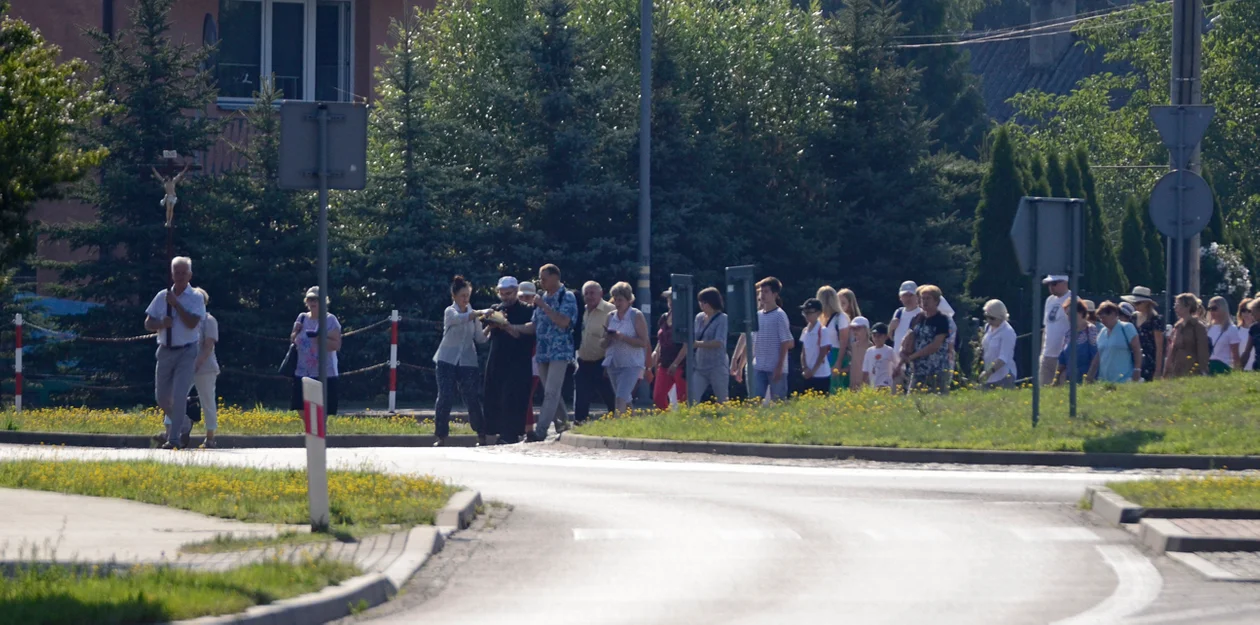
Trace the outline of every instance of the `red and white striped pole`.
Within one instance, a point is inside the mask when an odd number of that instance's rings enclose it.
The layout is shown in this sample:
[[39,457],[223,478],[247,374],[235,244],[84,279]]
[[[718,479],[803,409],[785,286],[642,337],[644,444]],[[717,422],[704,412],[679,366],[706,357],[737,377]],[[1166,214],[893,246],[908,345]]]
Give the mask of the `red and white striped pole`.
[[15,364],[15,411],[19,413],[22,411],[23,379],[23,327],[24,323],[21,314],[16,314],[14,320],[16,331]]
[[389,378],[388,401],[388,411],[393,414],[396,410],[397,367],[398,365],[397,351],[398,337],[398,328],[400,317],[397,310],[393,310],[390,317],[391,323],[391,342],[389,363],[390,371]]

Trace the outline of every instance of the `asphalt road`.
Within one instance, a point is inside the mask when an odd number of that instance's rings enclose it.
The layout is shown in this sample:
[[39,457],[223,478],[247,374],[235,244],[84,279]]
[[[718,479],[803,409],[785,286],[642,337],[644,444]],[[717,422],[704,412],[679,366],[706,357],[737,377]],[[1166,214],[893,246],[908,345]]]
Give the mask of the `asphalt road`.
[[[1107,473],[849,468],[653,461],[648,455],[590,453],[549,446],[486,449],[330,449],[330,466],[369,466],[390,471],[432,473],[480,490],[486,499],[510,503],[512,511],[493,525],[467,535],[459,562],[446,562],[440,589],[421,600],[419,592],[354,620],[381,624],[625,624],[880,623],[913,624],[1260,623],[1260,587],[1203,582],[1173,561],[1146,558],[1124,531],[1099,526],[1075,507],[1085,486],[1118,477]],[[223,450],[212,452],[156,455],[230,464],[297,465],[305,461],[302,450]],[[151,457],[150,451],[6,450],[0,456],[54,454],[61,456]]]

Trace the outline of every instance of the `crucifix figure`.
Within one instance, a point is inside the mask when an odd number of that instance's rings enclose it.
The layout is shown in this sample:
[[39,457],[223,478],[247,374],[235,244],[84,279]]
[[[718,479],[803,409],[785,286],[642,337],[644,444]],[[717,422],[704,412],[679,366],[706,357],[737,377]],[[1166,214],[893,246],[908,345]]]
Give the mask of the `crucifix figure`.
[[152,168],[153,176],[162,183],[165,191],[165,195],[159,204],[165,208],[165,213],[166,219],[165,226],[169,228],[172,226],[173,212],[178,199],[176,196],[176,185],[181,182],[185,174],[189,169],[191,165],[185,165],[184,169],[178,174],[169,179],[161,175],[156,168]]

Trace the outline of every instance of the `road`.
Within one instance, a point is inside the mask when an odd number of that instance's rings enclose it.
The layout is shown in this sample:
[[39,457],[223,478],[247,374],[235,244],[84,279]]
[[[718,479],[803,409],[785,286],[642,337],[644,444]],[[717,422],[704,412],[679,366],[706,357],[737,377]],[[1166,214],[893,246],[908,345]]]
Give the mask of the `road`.
[[[497,526],[472,533],[464,547],[472,556],[452,567],[440,591],[426,601],[403,594],[395,604],[354,619],[377,624],[692,624],[829,623],[951,624],[1260,623],[1260,588],[1244,584],[1206,583],[1168,559],[1147,559],[1123,530],[1101,527],[1076,508],[1085,486],[1125,476],[1105,473],[826,467],[655,461],[648,455],[593,453],[551,446],[517,447],[483,449],[330,449],[329,465],[436,474],[481,491],[486,499],[510,503],[514,509]],[[0,458],[36,454],[64,457],[149,457],[259,466],[301,466],[303,450],[244,450],[178,454],[135,451],[35,450],[0,448]]]

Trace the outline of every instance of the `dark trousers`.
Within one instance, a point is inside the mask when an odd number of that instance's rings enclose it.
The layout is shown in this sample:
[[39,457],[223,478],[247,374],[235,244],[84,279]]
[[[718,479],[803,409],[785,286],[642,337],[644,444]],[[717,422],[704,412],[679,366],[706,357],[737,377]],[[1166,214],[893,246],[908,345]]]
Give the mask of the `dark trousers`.
[[825,395],[830,394],[831,382],[830,376],[825,378],[807,378],[804,382],[804,390],[807,392],[812,391],[819,394]]
[[463,398],[468,411],[468,421],[473,430],[480,435],[486,434],[480,399],[480,372],[478,366],[461,366],[439,361],[436,365],[436,375],[438,387],[438,394],[435,409],[435,434],[440,438],[448,437],[451,407],[457,391]]
[[591,361],[579,360],[577,370],[574,376],[574,381],[576,396],[574,407],[574,423],[583,423],[589,418],[590,408],[592,402],[597,396],[610,413],[615,409],[615,399],[611,384],[607,378],[601,361]]
[[[327,402],[325,414],[329,416],[338,414],[338,376],[331,376],[327,378],[326,399]],[[303,401],[302,378],[295,376],[292,388],[290,409],[301,412],[303,408]]]

